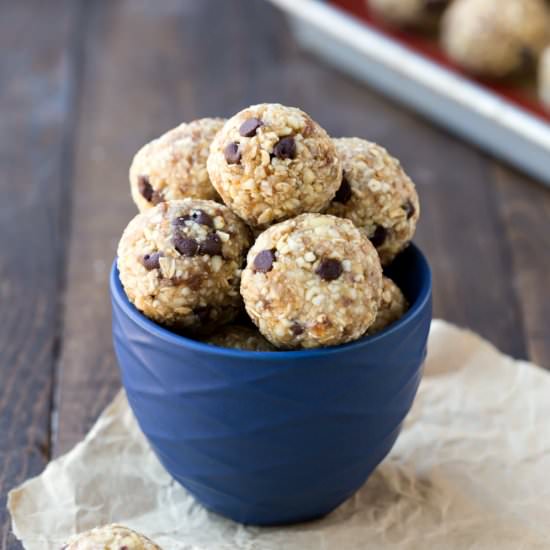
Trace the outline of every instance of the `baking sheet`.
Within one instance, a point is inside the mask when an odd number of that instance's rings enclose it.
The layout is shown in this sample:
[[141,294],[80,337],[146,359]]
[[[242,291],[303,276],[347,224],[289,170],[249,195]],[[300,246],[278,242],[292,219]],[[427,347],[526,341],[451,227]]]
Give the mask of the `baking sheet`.
[[335,7],[343,10],[359,19],[366,25],[377,30],[386,36],[400,43],[437,64],[478,84],[483,88],[499,96],[504,100],[530,113],[546,122],[550,122],[550,111],[544,108],[538,98],[536,76],[535,74],[525,75],[512,79],[502,81],[472,77],[466,73],[446,56],[440,45],[437,33],[424,33],[412,30],[398,29],[385,24],[371,15],[365,0],[328,0],[328,3]]
[[403,43],[379,29],[328,3],[312,0],[269,0],[287,13],[297,40],[305,47],[342,70],[346,71],[392,98],[410,107],[543,182],[550,185],[550,125],[540,109],[521,105],[521,101],[514,101],[483,84],[472,80]]

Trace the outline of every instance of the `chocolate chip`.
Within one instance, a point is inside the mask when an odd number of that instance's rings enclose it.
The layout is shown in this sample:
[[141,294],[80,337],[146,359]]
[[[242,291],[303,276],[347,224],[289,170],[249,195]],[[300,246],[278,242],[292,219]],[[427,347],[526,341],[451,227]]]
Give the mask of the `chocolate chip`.
[[424,0],[424,5],[427,11],[431,13],[438,14],[443,12],[450,0]]
[[537,56],[535,52],[529,47],[525,46],[521,48],[520,53],[521,65],[520,70],[526,72],[530,72],[536,67],[537,63]]
[[293,137],[285,137],[280,139],[273,149],[273,153],[275,157],[282,160],[287,159],[294,159],[296,156],[296,145],[295,141]]
[[154,252],[156,253],[145,254],[142,259],[142,263],[147,270],[151,270],[160,268],[160,264],[159,260],[162,254],[158,252]]
[[203,306],[196,308],[193,312],[198,319],[201,324],[207,322],[210,316],[211,310],[212,309],[208,306]]
[[210,227],[214,227],[214,223],[212,217],[204,211],[200,210],[196,210],[192,212],[191,217],[196,223]]
[[119,550],[128,550],[128,546],[125,545],[121,547],[120,546]]
[[410,219],[415,213],[415,208],[413,204],[410,200],[407,200],[405,204],[403,205],[403,209],[407,215],[407,219]]
[[298,322],[294,322],[291,326],[290,329],[293,335],[296,336],[302,335],[304,331],[304,327],[299,323]]
[[139,176],[138,181],[138,189],[140,193],[146,201],[151,202],[155,192],[147,177],[145,176]]
[[274,250],[262,250],[255,258],[253,264],[253,268],[255,272],[266,273],[272,270],[275,259]]
[[324,280],[329,281],[335,280],[339,278],[343,271],[342,263],[338,260],[329,258],[321,260],[315,272],[318,275]]
[[262,121],[256,118],[250,118],[245,121],[241,124],[239,131],[240,135],[244,137],[251,137],[255,135],[259,127],[263,125]]
[[339,203],[345,204],[351,199],[352,195],[352,190],[350,185],[344,174],[340,187],[336,193],[334,200]]
[[388,231],[382,226],[377,226],[373,234],[370,238],[372,244],[377,248],[381,246],[385,241],[387,237]]
[[214,226],[213,220],[211,216],[205,212],[201,210],[195,210],[190,214],[184,215],[179,217],[175,219],[174,224],[177,225],[185,225],[185,221],[191,221],[203,225],[210,227]]
[[227,145],[224,150],[225,161],[229,164],[239,164],[241,160],[241,153],[239,149],[239,143],[233,142]]
[[192,257],[196,255],[199,249],[199,244],[195,239],[191,238],[183,237],[179,235],[174,237],[174,245],[177,251],[183,256],[188,257]]
[[164,198],[163,194],[159,191],[156,191],[155,189],[151,198],[150,202],[155,205],[164,202]]
[[204,240],[200,242],[199,247],[199,254],[213,256],[222,254],[222,242],[220,238],[216,233],[211,233],[213,234],[208,235]]

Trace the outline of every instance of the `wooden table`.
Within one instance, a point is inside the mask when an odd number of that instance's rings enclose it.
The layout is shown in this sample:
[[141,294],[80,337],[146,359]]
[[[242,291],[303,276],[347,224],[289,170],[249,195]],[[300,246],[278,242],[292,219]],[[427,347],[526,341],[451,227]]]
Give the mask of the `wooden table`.
[[550,367],[550,190],[530,180],[297,49],[283,17],[265,2],[248,0],[97,0],[19,0],[0,7],[0,190],[0,548],[20,548],[10,532],[4,497],[8,489],[43,470],[49,459],[63,453],[79,441],[121,385],[111,345],[107,276],[119,235],[135,211],[129,195],[126,169],[137,147],[182,121],[210,115],[230,115],[248,104],[271,100],[302,107],[334,135],[360,135],[386,145],[402,162],[418,186],[424,211],[416,239],[431,261],[435,283],[435,314],[479,332],[507,353]]

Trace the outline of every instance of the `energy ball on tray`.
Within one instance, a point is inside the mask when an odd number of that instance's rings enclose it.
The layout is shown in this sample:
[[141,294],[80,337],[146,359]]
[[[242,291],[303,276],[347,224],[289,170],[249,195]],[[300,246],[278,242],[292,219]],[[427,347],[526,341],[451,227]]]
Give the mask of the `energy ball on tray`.
[[363,335],[375,319],[382,290],[382,271],[378,254],[364,234],[349,221],[321,214],[303,214],[293,219],[282,222],[269,228],[259,236],[247,255],[247,266],[243,272],[241,290],[247,312],[265,337],[275,346],[285,348],[310,348],[342,344],[356,339]]
[[367,4],[375,15],[393,25],[401,27],[409,27],[430,29],[435,28],[443,12],[450,2],[450,0],[368,0]]
[[226,205],[251,226],[262,228],[305,212],[318,212],[325,208],[335,194],[341,180],[341,166],[331,139],[323,129],[305,113],[299,109],[276,104],[260,104],[245,109],[229,119],[213,141],[207,165],[210,178]]
[[381,331],[401,318],[405,314],[409,307],[407,300],[397,285],[390,279],[384,276],[383,279],[383,289],[378,311],[375,321],[368,329],[367,334],[371,335]]
[[388,265],[400,251],[406,247],[414,235],[420,212],[419,200],[414,184],[404,171],[397,159],[393,157],[381,146],[360,138],[341,138],[333,140],[343,165],[343,178],[339,189],[326,213],[350,219],[356,226],[365,230],[367,235],[378,251],[383,265]]
[[231,320],[240,312],[242,303],[239,293],[240,276],[246,253],[251,243],[249,229],[225,206],[214,202],[195,199],[185,199],[163,203],[136,216],[125,229],[118,248],[118,267],[122,284],[130,301],[148,317],[175,330],[187,330],[193,333],[206,333]]
[[226,120],[219,118],[205,118],[187,123],[183,123],[142,147],[134,157],[129,173],[132,197],[140,212],[144,211],[163,201],[187,198],[193,198],[209,200],[219,200],[219,196],[211,184],[207,173],[206,164],[210,145],[215,135],[222,127]]
[[74,536],[62,548],[62,550],[160,550],[162,549],[146,537],[128,528],[121,525],[112,524],[90,530]]
[[550,109],[550,46],[545,49],[543,54],[541,57],[539,67],[539,95],[543,103]]
[[496,78],[502,78],[518,73],[532,71],[536,66],[538,57],[544,47],[548,43],[550,34],[550,17],[549,10],[544,0],[455,0],[448,9],[443,19],[442,44],[449,57],[468,71],[474,74]]
[[232,348],[243,350],[256,351],[275,351],[275,349],[259,332],[256,328],[240,325],[226,325],[203,342],[221,347]]

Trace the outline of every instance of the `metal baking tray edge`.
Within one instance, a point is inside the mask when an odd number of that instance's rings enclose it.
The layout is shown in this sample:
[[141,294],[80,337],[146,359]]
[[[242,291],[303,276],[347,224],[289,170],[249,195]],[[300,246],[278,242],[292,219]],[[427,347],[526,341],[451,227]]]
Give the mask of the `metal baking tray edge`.
[[550,125],[464,77],[432,62],[328,4],[318,0],[268,0],[286,12],[296,38],[303,47],[320,55],[335,66],[348,72],[389,96],[409,106],[490,152],[550,185]]

